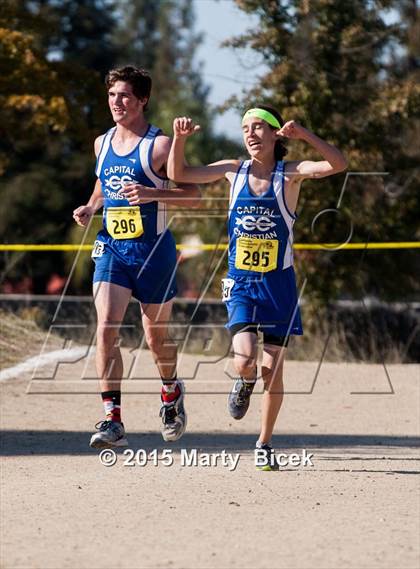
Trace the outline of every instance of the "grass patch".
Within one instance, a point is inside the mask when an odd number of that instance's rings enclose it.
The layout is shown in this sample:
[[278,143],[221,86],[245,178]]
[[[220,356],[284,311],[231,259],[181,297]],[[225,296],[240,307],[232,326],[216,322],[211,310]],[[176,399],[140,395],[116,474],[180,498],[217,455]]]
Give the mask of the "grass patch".
[[[39,354],[46,339],[48,331],[42,328],[39,323],[39,319],[43,317],[42,311],[38,307],[22,308],[17,314],[4,310],[0,310],[0,369],[11,367],[31,357]],[[62,347],[62,340],[58,337],[54,338],[49,338],[49,346],[58,349]]]

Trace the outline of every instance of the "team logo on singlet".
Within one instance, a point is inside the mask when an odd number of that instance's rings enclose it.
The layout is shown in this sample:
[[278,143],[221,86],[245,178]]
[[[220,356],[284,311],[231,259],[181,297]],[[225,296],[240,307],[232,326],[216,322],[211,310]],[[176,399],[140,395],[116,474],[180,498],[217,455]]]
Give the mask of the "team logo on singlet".
[[[272,239],[277,237],[277,233],[274,228],[277,226],[275,219],[277,217],[274,209],[268,208],[261,206],[237,206],[236,208],[235,227],[233,231],[235,236],[240,237],[254,237],[264,239]],[[251,234],[247,232],[254,232]]]
[[120,166],[114,166],[104,169],[103,173],[105,178],[103,188],[106,197],[112,199],[125,199],[125,197],[118,193],[122,188],[125,185],[129,183],[136,182],[134,168],[126,165],[122,165]]
[[260,232],[264,232],[269,230],[276,225],[270,218],[266,216],[261,216],[257,217],[250,215],[248,215],[241,218],[236,217],[235,223],[241,227],[246,231],[252,231],[256,230]]

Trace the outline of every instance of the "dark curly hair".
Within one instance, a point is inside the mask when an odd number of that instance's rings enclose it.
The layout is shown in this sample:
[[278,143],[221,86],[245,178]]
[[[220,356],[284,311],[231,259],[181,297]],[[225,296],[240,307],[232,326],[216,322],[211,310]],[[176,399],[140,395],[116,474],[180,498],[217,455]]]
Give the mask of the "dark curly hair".
[[151,92],[152,84],[152,80],[148,72],[144,69],[129,65],[123,67],[110,70],[105,78],[105,83],[108,90],[118,81],[123,81],[129,83],[132,87],[133,93],[138,99],[147,98],[147,101],[143,109],[146,112]]

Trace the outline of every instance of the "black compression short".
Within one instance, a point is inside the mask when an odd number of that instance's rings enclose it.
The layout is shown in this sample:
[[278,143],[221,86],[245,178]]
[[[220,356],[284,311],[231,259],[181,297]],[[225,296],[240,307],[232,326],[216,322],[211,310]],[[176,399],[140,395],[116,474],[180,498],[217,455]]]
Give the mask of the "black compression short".
[[[273,334],[268,333],[263,330],[263,338],[264,344],[269,344],[282,347],[287,347],[288,345],[290,336],[281,336]],[[237,333],[246,331],[257,334],[259,326],[258,324],[240,323],[236,323],[229,328],[232,337]]]

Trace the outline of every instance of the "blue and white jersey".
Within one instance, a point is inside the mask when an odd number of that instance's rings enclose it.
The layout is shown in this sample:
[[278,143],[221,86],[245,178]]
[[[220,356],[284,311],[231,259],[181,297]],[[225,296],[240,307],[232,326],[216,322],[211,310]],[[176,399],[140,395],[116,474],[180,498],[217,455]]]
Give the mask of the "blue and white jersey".
[[112,218],[106,214],[109,208],[140,208],[142,228],[142,234],[136,240],[147,241],[152,240],[164,232],[167,225],[165,204],[158,201],[131,207],[129,203],[119,192],[125,183],[136,182],[148,187],[159,189],[167,189],[169,180],[154,173],[152,165],[152,151],[155,140],[160,131],[156,126],[149,125],[147,132],[129,154],[122,156],[115,153],[112,147],[112,140],[117,127],[111,128],[104,136],[101,149],[97,158],[96,169],[96,175],[100,179],[104,198],[104,230],[112,230],[107,227],[107,220]]
[[289,211],[286,204],[284,190],[284,161],[278,162],[272,176],[272,180],[268,191],[260,196],[252,193],[249,186],[249,175],[251,159],[241,163],[231,188],[230,195],[229,218],[228,226],[229,234],[229,276],[237,276],[262,277],[276,271],[282,271],[293,266],[293,226],[297,216]]

